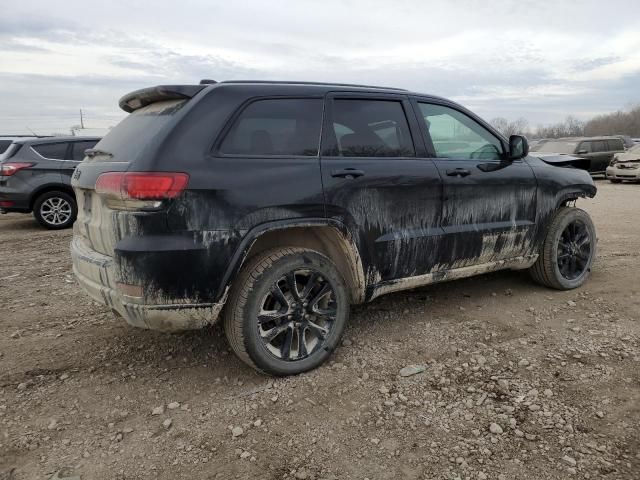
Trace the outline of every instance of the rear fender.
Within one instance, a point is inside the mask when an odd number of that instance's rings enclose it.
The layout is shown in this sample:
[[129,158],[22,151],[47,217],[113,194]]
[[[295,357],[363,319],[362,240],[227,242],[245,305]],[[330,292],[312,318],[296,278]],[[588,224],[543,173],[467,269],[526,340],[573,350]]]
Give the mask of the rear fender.
[[[338,221],[321,218],[305,218],[300,219],[269,222],[258,226],[250,230],[241,241],[234,254],[225,273],[218,292],[215,298],[223,298],[232,284],[238,273],[248,258],[267,247],[272,248],[276,246],[287,246],[314,247],[304,240],[305,236],[295,235],[294,232],[314,231],[314,238],[319,231],[326,229],[332,232],[331,239],[317,238],[318,246],[323,245],[318,250],[332,258],[349,284],[353,303],[363,303],[365,296],[365,277],[360,254],[352,236],[345,225]],[[335,259],[334,255],[341,255]]]

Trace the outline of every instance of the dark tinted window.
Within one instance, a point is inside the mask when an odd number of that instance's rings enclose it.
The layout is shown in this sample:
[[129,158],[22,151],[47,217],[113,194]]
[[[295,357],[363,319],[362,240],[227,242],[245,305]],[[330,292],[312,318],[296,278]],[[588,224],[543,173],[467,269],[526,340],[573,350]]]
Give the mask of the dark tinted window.
[[127,161],[135,161],[150,144],[163,140],[171,127],[171,123],[176,116],[180,115],[182,107],[186,104],[187,100],[169,100],[167,101],[156,102],[136,110],[123,119],[119,124],[112,128],[109,132],[100,142],[100,150],[112,153],[113,158],[105,155],[92,158],[93,163],[108,161],[115,159],[123,159]]
[[319,142],[322,116],[322,99],[270,99],[253,102],[243,110],[224,139],[220,148],[220,153],[226,154],[261,155],[286,155],[313,156],[317,155]]
[[4,153],[11,144],[13,142],[10,140],[0,140],[0,154]]
[[608,148],[609,151],[620,151],[624,150],[624,144],[622,139],[615,139],[611,140],[607,140]]
[[72,157],[73,160],[79,161],[83,160],[84,156],[84,151],[87,149],[93,148],[97,142],[95,139],[90,141],[81,141],[72,143],[73,148]]
[[349,157],[392,157],[415,156],[413,144],[405,113],[401,102],[382,100],[336,99],[333,103],[333,128],[336,142],[336,146],[328,151],[328,155],[337,155]]
[[591,142],[582,142],[578,148],[577,152],[587,153],[591,153],[592,149],[591,151],[592,147]]
[[59,143],[41,144],[32,146],[33,149],[44,158],[61,160],[65,159],[65,155],[67,150],[68,143],[64,142],[57,142]]
[[607,149],[606,142],[604,141],[593,141],[591,146],[592,150],[592,152],[604,152],[608,151]]

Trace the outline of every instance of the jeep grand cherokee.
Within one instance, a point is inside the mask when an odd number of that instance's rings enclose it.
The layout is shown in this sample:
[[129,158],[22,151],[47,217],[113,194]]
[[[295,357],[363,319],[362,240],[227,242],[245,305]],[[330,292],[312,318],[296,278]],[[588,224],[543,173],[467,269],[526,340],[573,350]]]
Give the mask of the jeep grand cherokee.
[[222,317],[230,346],[245,363],[273,375],[296,374],[320,365],[337,345],[352,304],[367,302],[382,294],[501,269],[529,269],[535,281],[556,289],[578,288],[587,279],[596,249],[595,229],[587,213],[570,205],[579,197],[593,197],[597,191],[587,171],[553,166],[529,155],[525,137],[506,138],[464,107],[445,99],[392,88],[296,82],[230,82],[154,87],[124,95],[119,104],[129,115],[94,147],[93,152],[75,171],[73,183],[79,206],[71,249],[75,274],[87,292],[136,327],[167,330],[201,328]]

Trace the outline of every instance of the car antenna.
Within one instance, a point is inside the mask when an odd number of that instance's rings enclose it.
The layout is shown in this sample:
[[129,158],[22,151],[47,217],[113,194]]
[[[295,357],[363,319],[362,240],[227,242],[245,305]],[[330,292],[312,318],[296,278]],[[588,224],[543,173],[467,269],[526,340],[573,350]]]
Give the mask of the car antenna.
[[38,137],[38,135],[28,126],[26,126],[26,129],[30,131],[34,136]]

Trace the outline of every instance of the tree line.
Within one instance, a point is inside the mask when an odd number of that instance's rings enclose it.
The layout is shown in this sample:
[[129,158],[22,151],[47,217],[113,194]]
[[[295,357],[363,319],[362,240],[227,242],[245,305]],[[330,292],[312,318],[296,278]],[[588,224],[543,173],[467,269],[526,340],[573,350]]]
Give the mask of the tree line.
[[613,113],[599,115],[585,122],[571,115],[566,117],[564,121],[559,122],[549,125],[538,125],[535,130],[530,129],[528,121],[522,117],[511,121],[501,117],[494,118],[490,122],[493,126],[506,136],[514,134],[523,134],[531,138],[554,138],[578,136],[621,135],[627,135],[633,137],[640,137],[640,104],[627,111],[618,111]]

